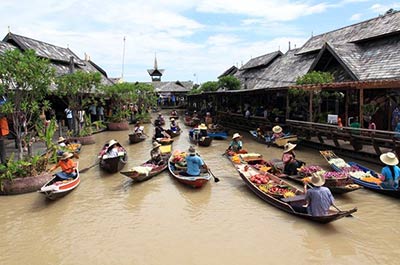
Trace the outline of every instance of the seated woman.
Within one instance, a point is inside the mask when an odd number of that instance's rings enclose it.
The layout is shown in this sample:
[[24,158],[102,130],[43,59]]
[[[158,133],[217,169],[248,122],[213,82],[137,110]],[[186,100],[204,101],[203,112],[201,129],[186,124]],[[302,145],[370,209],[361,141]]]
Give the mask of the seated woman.
[[380,157],[381,162],[387,165],[383,167],[381,173],[382,174],[381,179],[382,181],[381,186],[384,188],[393,189],[397,189],[399,188],[400,168],[396,165],[400,162],[399,161],[395,154],[391,152],[383,153]]
[[206,125],[203,123],[198,126],[199,131],[198,135],[198,139],[200,139],[204,137],[207,137],[208,136],[207,129],[208,129]]
[[153,138],[155,139],[162,138],[166,138],[164,137],[170,138],[169,134],[167,134],[161,124],[158,120],[156,120],[155,125],[155,133]]
[[176,117],[178,116],[178,114],[176,110],[175,109],[171,111],[171,116]]
[[50,172],[55,170],[57,167],[61,167],[61,171],[55,174],[57,176],[62,179],[64,179],[75,178],[77,175],[75,162],[71,159],[73,156],[73,154],[68,152],[64,152],[61,158],[58,163],[48,170],[50,171]]
[[151,158],[151,162],[157,165],[160,165],[164,163],[164,160],[163,160],[161,151],[159,147],[162,145],[157,142],[153,142],[153,146],[151,151],[150,154]]
[[125,152],[125,150],[116,140],[112,140],[109,142],[109,146],[107,150],[106,154],[108,158],[118,157],[120,154],[120,152]]
[[279,125],[277,125],[272,128],[273,134],[271,138],[271,141],[275,141],[275,140],[283,137],[286,135],[283,132],[282,126],[281,128]]
[[171,118],[170,121],[170,127],[171,131],[176,132],[178,132],[180,129],[177,123],[174,118]]
[[266,138],[265,137],[264,133],[262,129],[258,127],[256,130],[257,136],[258,138],[262,139]]
[[134,127],[133,131],[134,133],[139,135],[140,137],[143,133],[144,128],[145,127],[141,126],[140,121],[137,121]]
[[241,140],[242,136],[238,133],[235,133],[232,138],[232,141],[231,141],[229,146],[227,150],[232,151],[236,153],[239,153],[243,148],[243,144]]
[[288,175],[297,175],[298,171],[296,170],[306,163],[296,159],[296,156],[294,151],[292,150],[298,145],[290,143],[286,143],[288,144],[285,144],[283,152],[282,159],[284,166],[284,173]]

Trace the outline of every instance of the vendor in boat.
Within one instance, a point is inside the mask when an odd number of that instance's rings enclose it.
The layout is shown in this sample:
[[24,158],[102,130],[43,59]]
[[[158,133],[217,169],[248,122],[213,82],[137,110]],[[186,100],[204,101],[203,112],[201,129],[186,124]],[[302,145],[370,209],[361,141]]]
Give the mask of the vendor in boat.
[[190,146],[188,150],[188,155],[186,156],[187,170],[185,171],[180,172],[179,174],[183,176],[199,176],[201,172],[201,168],[207,170],[207,167],[204,162],[196,153],[195,147],[194,146]]
[[213,120],[209,111],[208,113],[207,111],[205,119],[205,124],[208,128],[212,128]]
[[55,170],[56,168],[61,167],[61,171],[56,173],[55,175],[62,179],[64,179],[75,178],[77,175],[75,162],[71,159],[73,156],[73,154],[68,152],[64,152],[58,163],[49,169],[49,173]]
[[382,181],[381,186],[384,188],[393,189],[397,189],[399,188],[400,168],[396,165],[400,162],[399,161],[395,154],[391,152],[383,153],[380,157],[381,162],[385,164],[385,165],[382,169],[381,173],[381,177],[380,177]]
[[330,206],[336,207],[334,203],[334,199],[331,192],[328,187],[323,187],[325,180],[320,174],[315,173],[314,172],[309,182],[315,187],[307,190],[307,183],[304,184],[304,189],[306,196],[306,205],[308,214],[315,216],[325,216],[329,214],[329,210]]
[[242,136],[238,133],[234,133],[234,134],[231,141],[229,146],[227,150],[232,151],[236,153],[240,152],[243,148],[243,144],[241,140],[242,138]]
[[178,132],[180,129],[177,122],[174,118],[171,118],[170,121],[170,127],[171,131],[176,132]]
[[256,129],[256,132],[257,138],[264,139],[265,137],[263,130],[259,127]]
[[162,153],[161,152],[160,148],[161,144],[157,142],[153,142],[153,146],[151,151],[150,154],[151,158],[151,162],[157,165],[159,165],[163,163]]
[[108,158],[118,157],[120,152],[124,152],[125,151],[123,147],[115,140],[111,140],[109,143],[109,146],[107,150],[106,154]]
[[155,132],[154,139],[163,138],[170,138],[169,134],[166,133],[164,128],[162,126],[159,120],[156,120],[155,125]]
[[159,123],[164,123],[165,121],[165,120],[162,114],[160,113],[158,113],[158,115],[157,120],[161,122]]
[[208,129],[207,126],[203,123],[198,126],[199,131],[198,136],[197,134],[198,139],[202,139],[204,136],[204,138],[208,136],[207,129]]
[[171,111],[171,116],[176,117],[178,116],[178,114],[176,110],[175,109]]
[[64,153],[64,149],[65,150],[67,146],[66,143],[66,139],[64,137],[60,136],[58,139],[57,143],[59,148],[61,149],[59,150],[57,150],[57,155],[60,156]]
[[144,127],[142,125],[141,127],[140,121],[137,121],[135,124],[133,131],[133,133],[139,135],[137,136],[141,136],[142,135],[144,131]]
[[288,175],[295,175],[299,172],[296,170],[306,163],[296,159],[296,155],[294,151],[294,148],[298,145],[290,143],[288,143],[284,145],[284,151],[283,149],[282,159],[284,166],[284,173]]
[[277,125],[272,128],[273,134],[271,138],[271,141],[275,141],[275,140],[283,137],[286,135],[283,132],[282,126],[281,128],[279,125]]

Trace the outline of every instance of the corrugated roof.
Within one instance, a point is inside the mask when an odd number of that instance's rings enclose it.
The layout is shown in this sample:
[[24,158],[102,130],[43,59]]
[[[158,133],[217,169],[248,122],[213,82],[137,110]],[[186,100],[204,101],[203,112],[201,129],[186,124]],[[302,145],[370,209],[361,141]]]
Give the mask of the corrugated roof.
[[365,21],[315,36],[309,39],[297,53],[300,54],[317,51],[323,47],[323,45],[327,42],[334,44],[342,44],[350,42],[358,42],[391,34],[400,33],[400,12],[394,12]]

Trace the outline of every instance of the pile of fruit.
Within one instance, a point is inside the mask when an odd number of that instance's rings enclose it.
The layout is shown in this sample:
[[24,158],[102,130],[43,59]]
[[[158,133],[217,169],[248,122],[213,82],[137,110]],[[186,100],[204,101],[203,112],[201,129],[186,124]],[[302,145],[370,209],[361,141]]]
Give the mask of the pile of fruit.
[[308,166],[303,165],[302,167],[298,169],[299,174],[302,176],[311,176],[312,174],[323,170],[320,166],[316,166],[312,165]]
[[186,153],[184,152],[175,152],[173,155],[172,162],[175,163],[176,166],[185,167],[186,165]]
[[269,180],[269,177],[263,174],[258,174],[251,176],[250,181],[256,184],[267,184]]
[[231,161],[236,164],[240,164],[241,162],[241,157],[240,159],[239,155],[234,155],[233,157],[232,155]]
[[295,193],[290,190],[291,189],[286,186],[282,186],[278,185],[275,183],[270,183],[266,184],[262,184],[258,186],[260,190],[264,192],[273,196],[280,197],[284,197],[286,198],[295,196]]
[[69,151],[73,152],[80,151],[81,145],[82,144],[76,143],[71,143],[66,146],[66,147]]

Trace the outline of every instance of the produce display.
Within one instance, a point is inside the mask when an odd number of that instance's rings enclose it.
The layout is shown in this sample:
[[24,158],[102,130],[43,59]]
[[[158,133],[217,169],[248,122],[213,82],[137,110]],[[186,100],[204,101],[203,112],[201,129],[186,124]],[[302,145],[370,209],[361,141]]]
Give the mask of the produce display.
[[79,143],[71,143],[67,145],[66,148],[68,150],[71,152],[79,152],[81,147],[81,144]]
[[346,161],[341,158],[332,158],[328,160],[328,163],[332,165],[332,164],[341,169],[342,168],[346,167],[350,167],[350,165],[345,162]]
[[263,174],[256,174],[252,176],[251,175],[250,180],[251,182],[257,185],[260,190],[270,195],[278,197],[284,197],[286,198],[295,196],[295,193],[290,190],[290,187],[283,185],[278,184],[271,180],[270,180],[268,176]]
[[298,169],[299,174],[302,176],[311,176],[313,172],[314,173],[321,171],[323,171],[323,170],[320,166],[316,166],[312,165],[308,166],[303,165],[302,167]]
[[237,155],[235,155],[231,157],[231,161],[236,164],[240,164],[241,163],[241,159],[239,155],[235,154]]
[[180,167],[185,167],[187,166],[186,161],[186,152],[183,152],[177,151],[173,153],[173,156],[172,161],[175,165],[175,166],[179,168]]

